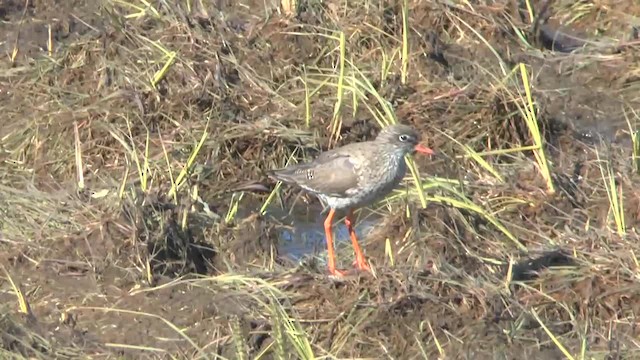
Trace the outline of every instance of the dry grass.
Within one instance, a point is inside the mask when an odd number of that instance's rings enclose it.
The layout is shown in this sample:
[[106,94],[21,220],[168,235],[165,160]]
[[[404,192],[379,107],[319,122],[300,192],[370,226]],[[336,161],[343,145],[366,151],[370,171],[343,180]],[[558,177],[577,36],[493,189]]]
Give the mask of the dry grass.
[[[525,1],[521,10],[507,1],[478,6],[477,2],[402,1],[393,3],[328,1],[237,2],[203,1],[151,2],[142,1],[56,2],[41,0],[24,7],[21,2],[2,3],[5,57],[0,64],[0,215],[0,354],[5,358],[133,357],[202,359],[367,358],[417,359],[448,358],[559,358],[592,359],[634,358],[638,352],[635,315],[640,309],[638,221],[640,217],[636,112],[640,105],[637,59],[639,41],[629,36],[637,3],[553,1],[540,22],[541,1]],[[271,186],[262,170],[309,158],[330,147],[373,137],[380,126],[395,122],[412,123],[441,155],[433,159],[415,159],[404,186],[369,210],[383,219],[364,243],[375,274],[335,281],[325,276],[322,259],[290,265],[279,251],[279,235],[290,217],[279,218],[280,206],[294,214],[306,211],[297,190]],[[573,53],[563,52],[557,36],[551,52],[533,29],[547,35],[559,23],[586,40]],[[352,261],[350,248],[339,252],[343,265]]]

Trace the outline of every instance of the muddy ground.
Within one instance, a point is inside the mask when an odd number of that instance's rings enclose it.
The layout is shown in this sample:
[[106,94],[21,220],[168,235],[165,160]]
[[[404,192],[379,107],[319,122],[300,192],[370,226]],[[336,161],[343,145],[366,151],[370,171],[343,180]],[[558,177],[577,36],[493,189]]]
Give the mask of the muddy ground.
[[[634,0],[572,1],[492,1],[408,1],[405,9],[401,1],[300,1],[291,9],[288,1],[140,1],[8,0],[0,2],[0,196],[0,349],[3,358],[330,358],[455,359],[627,359],[639,357],[637,315],[640,310],[639,247],[640,196],[633,138],[640,108],[640,5]],[[276,189],[263,172],[341,144],[373,138],[380,127],[374,115],[384,113],[380,99],[387,100],[399,121],[414,125],[438,156],[416,159],[428,202],[423,209],[409,175],[393,198],[357,212],[362,240],[375,274],[354,274],[340,281],[326,276],[321,207],[316,199],[288,186]],[[523,120],[520,63],[526,64],[555,192],[550,192],[532,151],[533,137]],[[341,266],[349,267],[354,258],[346,239],[338,250]],[[624,229],[616,229],[612,199],[622,199]],[[335,115],[340,71],[344,71],[344,99]],[[471,150],[482,154],[493,172],[468,156]],[[479,212],[460,207],[461,198],[478,206]],[[402,44],[409,43],[404,71]],[[344,54],[341,58],[340,31],[344,34]],[[374,92],[362,91],[366,78]],[[334,228],[345,239],[343,223]]]

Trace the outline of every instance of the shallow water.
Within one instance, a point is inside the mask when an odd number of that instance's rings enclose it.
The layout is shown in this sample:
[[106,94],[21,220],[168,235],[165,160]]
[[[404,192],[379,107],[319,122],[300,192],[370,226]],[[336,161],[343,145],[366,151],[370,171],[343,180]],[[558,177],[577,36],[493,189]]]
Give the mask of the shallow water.
[[[290,214],[278,209],[269,210],[268,214],[282,221],[284,226],[278,228],[278,249],[280,256],[288,260],[298,263],[310,257],[314,257],[322,263],[326,262],[326,241],[324,229],[324,221],[327,213],[321,213],[322,208],[318,206],[309,206],[303,211],[294,211]],[[362,243],[380,221],[380,217],[364,209],[355,213],[355,229],[358,240]],[[338,252],[342,248],[351,248],[351,240],[342,215],[338,214],[334,217],[333,226],[334,245]]]

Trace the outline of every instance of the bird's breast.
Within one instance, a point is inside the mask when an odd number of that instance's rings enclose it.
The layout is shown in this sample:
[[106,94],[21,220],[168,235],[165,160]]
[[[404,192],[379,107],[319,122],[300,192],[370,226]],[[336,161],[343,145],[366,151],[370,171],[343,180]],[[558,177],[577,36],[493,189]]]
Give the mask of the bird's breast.
[[371,166],[373,170],[361,177],[361,182],[365,188],[370,188],[376,191],[391,191],[403,178],[406,172],[406,165],[404,157],[392,156],[388,156],[384,157],[379,157],[374,161],[377,161],[377,166]]

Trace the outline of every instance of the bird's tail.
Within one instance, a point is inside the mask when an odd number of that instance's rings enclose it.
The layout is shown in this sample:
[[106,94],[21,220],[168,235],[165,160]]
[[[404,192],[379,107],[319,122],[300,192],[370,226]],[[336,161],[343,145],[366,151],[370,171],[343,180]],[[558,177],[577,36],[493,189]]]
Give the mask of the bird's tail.
[[265,172],[268,177],[276,181],[281,181],[285,183],[295,183],[295,181],[293,177],[294,173],[288,168],[281,168],[283,169],[268,170]]
[[286,169],[278,169],[274,170],[269,170],[265,171],[265,172],[269,178],[276,181],[280,181],[288,183],[292,181],[291,180],[287,173]]

